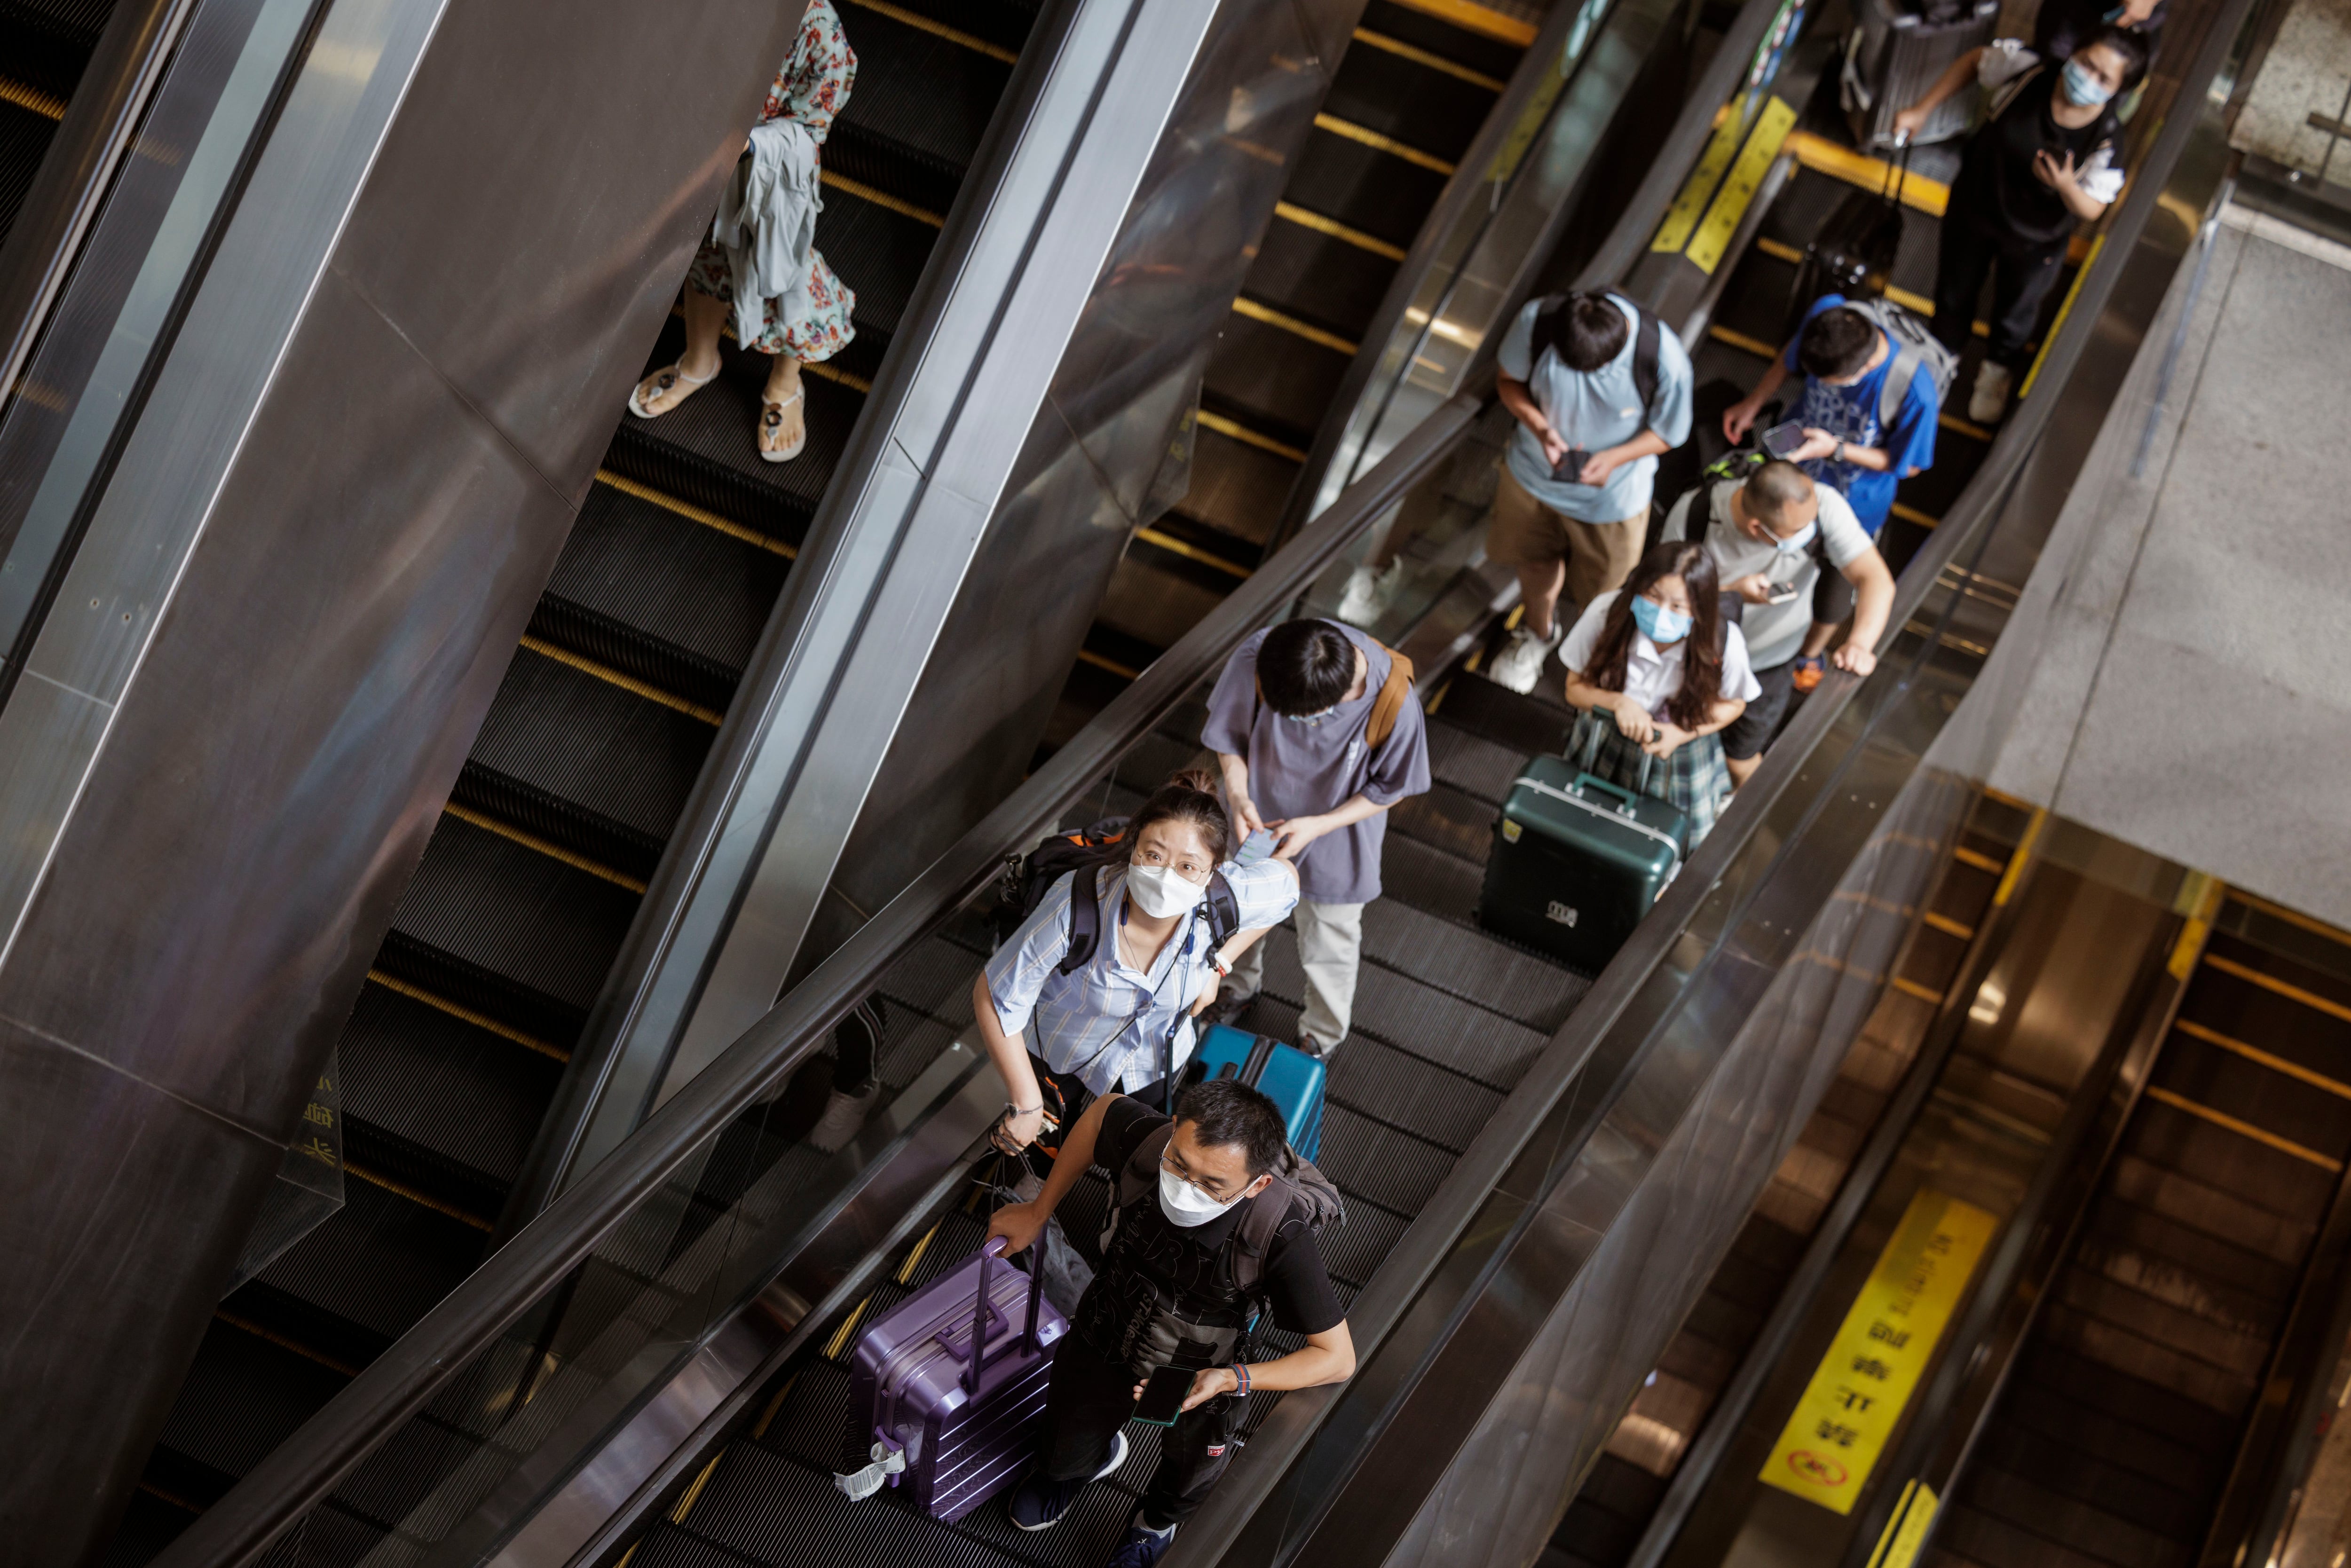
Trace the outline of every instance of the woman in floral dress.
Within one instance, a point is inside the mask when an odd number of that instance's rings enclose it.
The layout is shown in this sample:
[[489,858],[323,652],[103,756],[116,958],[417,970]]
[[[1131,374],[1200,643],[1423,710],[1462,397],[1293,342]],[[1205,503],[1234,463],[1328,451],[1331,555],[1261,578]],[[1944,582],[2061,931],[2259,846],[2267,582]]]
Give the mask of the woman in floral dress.
[[[759,455],[768,461],[779,463],[799,455],[806,439],[800,367],[830,359],[852,340],[855,296],[831,271],[820,254],[811,252],[807,313],[785,319],[780,298],[765,301],[765,325],[751,347],[773,358],[756,434]],[[761,123],[786,117],[801,123],[820,148],[835,116],[850,99],[857,63],[831,0],[810,0],[800,31],[766,99]],[[716,375],[721,367],[718,346],[722,327],[731,314],[732,283],[727,256],[706,235],[687,273],[684,311],[688,346],[678,362],[642,381],[630,398],[630,411],[646,419],[668,413]]]

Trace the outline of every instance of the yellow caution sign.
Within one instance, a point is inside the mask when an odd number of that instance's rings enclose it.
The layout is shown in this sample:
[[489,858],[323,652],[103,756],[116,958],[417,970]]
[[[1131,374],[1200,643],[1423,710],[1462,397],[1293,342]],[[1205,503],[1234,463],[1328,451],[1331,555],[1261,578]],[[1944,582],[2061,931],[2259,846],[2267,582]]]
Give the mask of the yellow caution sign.
[[1796,120],[1796,110],[1776,96],[1768,99],[1735,163],[1717,193],[1687,253],[1687,260],[1710,276],[1719,261],[1734,231],[1748,210]]
[[1717,186],[1729,167],[1740,141],[1743,120],[1736,112],[1726,112],[1718,119],[1708,143],[1666,215],[1650,248],[1658,253],[1678,253],[1687,244]]
[[1932,1490],[1915,1479],[1907,1482],[1867,1564],[1867,1568],[1913,1568],[1939,1501]]
[[1922,1189],[1912,1201],[1779,1437],[1760,1479],[1843,1515],[1850,1512],[1927,1367],[1970,1277],[1999,1225],[1994,1215],[1946,1195]]

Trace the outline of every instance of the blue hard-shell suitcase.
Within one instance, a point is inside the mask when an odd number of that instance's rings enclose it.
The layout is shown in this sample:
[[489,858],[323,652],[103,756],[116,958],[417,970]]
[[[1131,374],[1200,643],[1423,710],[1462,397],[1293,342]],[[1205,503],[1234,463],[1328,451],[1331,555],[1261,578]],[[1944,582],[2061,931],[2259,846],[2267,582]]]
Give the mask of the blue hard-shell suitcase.
[[1324,1063],[1302,1051],[1269,1037],[1252,1035],[1222,1024],[1207,1030],[1186,1070],[1187,1081],[1232,1076],[1267,1095],[1282,1111],[1291,1146],[1302,1160],[1316,1160],[1322,1124],[1327,1072]]

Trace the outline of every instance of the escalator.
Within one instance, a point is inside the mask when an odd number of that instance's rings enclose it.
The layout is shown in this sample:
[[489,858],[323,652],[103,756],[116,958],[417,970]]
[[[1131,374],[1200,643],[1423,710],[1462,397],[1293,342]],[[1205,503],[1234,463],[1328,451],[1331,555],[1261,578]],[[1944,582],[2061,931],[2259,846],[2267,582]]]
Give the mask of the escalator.
[[8,0],[0,5],[0,244],[5,242],[112,9],[111,0]]
[[[1367,1286],[1404,1231],[1589,987],[1589,977],[1478,930],[1473,911],[1493,821],[1525,756],[1564,743],[1566,710],[1466,677],[1441,695],[1427,720],[1434,788],[1395,808],[1385,848],[1385,895],[1365,908],[1364,961],[1353,1033],[1332,1061],[1320,1166],[1346,1194],[1347,1222],[1325,1237],[1326,1260],[1343,1305]],[[983,1222],[965,1207],[924,1234],[819,1353],[804,1359],[763,1411],[640,1546],[632,1565],[829,1564],[855,1562],[1096,1564],[1116,1545],[1157,1458],[1155,1429],[1135,1428],[1126,1466],[1049,1535],[1022,1535],[992,1502],[947,1527],[886,1499],[850,1506],[831,1488],[832,1472],[856,1467],[842,1451],[855,1325],[882,1313],[977,1247]],[[990,950],[986,929],[974,923],[949,928],[896,966],[880,986],[893,1021],[892,1056],[970,1028],[970,980]],[[1124,759],[1098,802],[1111,811],[1131,810],[1157,780],[1195,756],[1205,707],[1186,702]],[[1270,936],[1265,990],[1238,1021],[1241,1027],[1292,1039],[1303,1000],[1294,934],[1285,925]],[[1108,1186],[1097,1172],[1066,1202],[1061,1217],[1073,1239],[1097,1231]],[[1280,1396],[1257,1395],[1250,1418],[1260,1421]],[[1279,1333],[1269,1338],[1277,1354],[1302,1343]]]
[[[831,363],[808,367],[809,447],[797,462],[773,466],[758,458],[752,433],[767,361],[726,345],[722,379],[658,423],[623,419],[338,1045],[346,1205],[222,1302],[143,1475],[110,1562],[142,1563],[470,1273],[484,1258],[575,1045],[690,790],[1019,54],[1035,7],[1016,1],[841,4],[838,8],[860,63],[856,87],[825,148],[825,201],[816,244],[857,294],[855,341]],[[393,1519],[350,1513],[342,1561],[356,1561]],[[675,359],[683,329],[674,317],[647,368]]]
[[2241,897],[2221,911],[2138,1101],[2076,1226],[2072,1245],[2017,1355],[2006,1389],[1978,1430],[1935,1529],[1933,1561],[1957,1568],[2063,1568],[2214,1561],[2216,1516],[2265,1389],[2278,1404],[2309,1369],[2280,1363],[2281,1344],[2351,1160],[2351,939]]
[[1201,391],[1187,494],[1138,534],[1121,560],[1058,706],[1044,744],[1059,746],[1161,653],[1197,622],[1260,562],[1322,425],[1412,245],[1534,39],[1542,8],[1526,4],[1461,4],[1455,0],[1369,0],[1250,268]]

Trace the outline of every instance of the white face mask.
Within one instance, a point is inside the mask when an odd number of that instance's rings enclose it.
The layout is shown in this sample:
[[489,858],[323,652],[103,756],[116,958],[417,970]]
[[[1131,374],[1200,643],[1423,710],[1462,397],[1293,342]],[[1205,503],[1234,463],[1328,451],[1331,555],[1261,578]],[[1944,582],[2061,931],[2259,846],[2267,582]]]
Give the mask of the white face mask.
[[1174,867],[1131,864],[1128,869],[1128,893],[1146,915],[1158,919],[1183,915],[1198,904],[1206,895],[1207,887],[1188,881]]
[[1170,1223],[1181,1228],[1193,1228],[1213,1221],[1235,1207],[1247,1194],[1224,1202],[1218,1202],[1164,1167],[1159,1173],[1159,1203],[1163,1215]]

